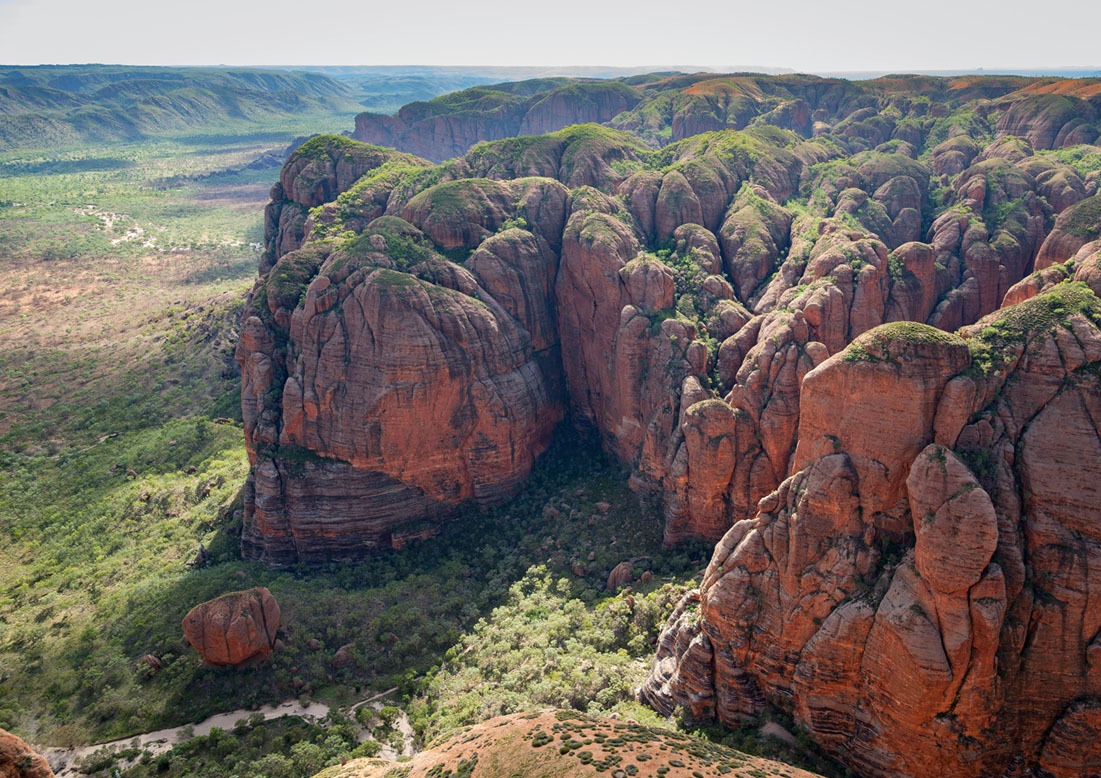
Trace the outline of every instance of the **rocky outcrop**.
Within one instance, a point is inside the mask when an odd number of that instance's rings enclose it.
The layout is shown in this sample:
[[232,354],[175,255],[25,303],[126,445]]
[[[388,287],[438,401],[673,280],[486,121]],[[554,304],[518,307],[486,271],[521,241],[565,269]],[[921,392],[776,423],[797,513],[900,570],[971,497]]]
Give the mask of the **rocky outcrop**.
[[614,592],[621,587],[627,585],[635,580],[633,565],[628,561],[620,563],[614,567],[610,573],[606,582],[606,590],[610,592]]
[[[443,259],[412,224],[391,216],[374,221],[356,242],[324,258],[293,309],[261,310],[246,320],[241,346],[247,435],[254,464],[243,543],[247,554],[275,562],[348,558],[398,543],[397,537],[429,519],[440,520],[465,501],[497,502],[508,496],[526,477],[562,415],[556,331],[546,319],[557,261],[550,247],[537,235],[517,227],[489,240],[471,257],[470,270]],[[439,241],[474,242],[483,225],[464,218],[462,209],[421,221],[415,197],[405,212],[435,231]],[[281,328],[291,347],[278,356],[275,341]],[[282,265],[296,260],[293,252],[276,264],[267,297]],[[543,203],[556,192],[536,182]],[[492,227],[495,212],[474,208]],[[479,277],[505,301],[503,305],[479,284]],[[474,185],[462,191],[485,197],[485,189]],[[281,389],[275,408],[270,394],[273,384]],[[462,200],[451,188],[437,196]]]
[[[891,145],[918,151],[933,135],[942,147],[932,158],[938,174],[955,175],[970,163],[979,149],[968,148],[966,135],[978,125],[987,134],[1025,138],[1034,149],[1043,150],[1097,142],[1100,130],[1097,93],[1089,81],[1003,77],[943,79],[919,76],[893,76],[860,82],[804,75],[700,74],[688,75],[653,74],[612,81],[554,78],[476,87],[404,106],[393,117],[366,113],[356,116],[355,138],[369,143],[393,147],[436,161],[459,157],[478,142],[552,132],[572,124],[595,122],[627,130],[656,148],[704,133],[766,125],[807,137],[827,136],[851,154]],[[971,110],[967,119],[932,124],[964,106]]]
[[718,544],[702,584],[668,623],[644,697],[662,711],[683,705],[694,718],[736,725],[776,705],[790,711],[817,742],[861,774],[874,776],[999,775],[1016,759],[1062,774],[1087,774],[1098,759],[1096,715],[1100,693],[1089,658],[1100,627],[1091,604],[1099,585],[1088,572],[1101,556],[1101,517],[1096,484],[1101,483],[1101,439],[1097,369],[1101,362],[1101,303],[1084,285],[1066,283],[962,331],[963,339],[917,324],[888,325],[871,331],[809,373],[803,382],[799,439],[790,477],[760,502],[755,517],[736,523]]
[[[644,100],[615,120],[652,141],[667,117],[680,128],[716,128],[651,151],[622,131],[592,125],[480,144],[464,156],[435,167],[409,157],[366,163],[362,178],[350,183],[330,154],[280,183],[290,221],[269,220],[269,251],[242,330],[242,405],[251,464],[242,544],[246,556],[276,562],[350,558],[428,537],[463,505],[497,503],[517,490],[563,417],[588,432],[629,470],[632,487],[664,509],[666,543],[699,536],[718,542],[700,591],[680,605],[664,635],[646,698],[659,707],[734,725],[779,706],[852,770],[868,776],[996,775],[1013,761],[1060,775],[1093,768],[1097,689],[1094,669],[1097,526],[1099,304],[1101,261],[1092,218],[1099,177],[1088,170],[1089,149],[1045,156],[1042,126],[996,127],[1034,84],[1026,79],[886,79],[856,86],[825,79],[685,78],[690,97],[647,115]],[[743,131],[722,130],[730,122],[756,122]],[[309,206],[318,190],[335,199]]]
[[609,213],[588,209],[594,203],[575,198],[564,236],[562,262],[556,285],[557,308],[566,381],[575,421],[598,430],[607,448],[626,461],[635,461],[649,434],[661,434],[660,427],[669,425],[676,394],[684,375],[703,370],[706,353],[701,344],[694,342],[695,331],[691,324],[667,315],[673,306],[675,290],[672,270],[654,259],[639,258],[640,247],[629,225]]
[[478,142],[518,136],[538,135],[554,132],[570,125],[607,122],[617,115],[635,106],[642,98],[637,90],[623,83],[574,80],[562,78],[493,87],[480,87],[443,96],[427,102],[407,104],[393,116],[364,113],[356,116],[354,138],[367,143],[394,147],[437,162],[463,155]]
[[[805,376],[861,334],[886,322],[916,321],[954,330],[994,311],[1029,273],[1054,220],[1087,210],[1097,189],[1082,165],[1036,154],[1032,140],[996,132],[979,106],[953,115],[952,107],[969,98],[1021,101],[1028,79],[958,81],[890,79],[858,86],[804,77],[711,79],[690,77],[675,87],[694,90],[686,120],[719,94],[738,123],[769,115],[802,128],[804,112],[815,139],[757,121],[743,132],[715,131],[671,143],[657,155],[626,133],[589,123],[542,135],[482,143],[462,157],[434,168],[415,158],[343,151],[350,141],[314,140],[317,150],[287,169],[280,196],[291,221],[270,220],[268,252],[238,353],[243,366],[243,409],[254,469],[243,542],[248,554],[276,561],[351,557],[421,536],[467,501],[488,505],[515,491],[565,414],[630,469],[632,485],[664,507],[668,543],[696,535],[716,540],[793,473]],[[384,417],[398,431],[429,417],[431,428],[388,437]],[[1061,280],[1054,276],[1012,292],[1023,299]],[[633,130],[651,126],[635,109],[631,109]],[[351,183],[351,164],[358,159],[366,174]],[[945,103],[935,110],[905,89]],[[402,350],[417,354],[417,366],[402,363]]]
[[722,245],[725,272],[734,286],[739,300],[747,303],[753,299],[759,285],[773,273],[776,262],[788,247],[793,218],[791,213],[779,206],[764,191],[748,189],[739,195],[728,211],[718,235]]
[[1073,257],[1085,245],[1101,238],[1101,194],[1078,201],[1060,214],[1053,228],[1043,242],[1035,261],[1036,270],[1041,270],[1057,263],[1061,263]]
[[310,209],[334,200],[369,172],[389,163],[422,164],[420,160],[391,150],[352,142],[343,137],[329,135],[312,138],[292,153],[280,173],[280,179],[271,190],[270,201],[265,210],[265,252],[261,262],[261,272],[267,272],[281,256],[300,247],[309,229],[307,217]]
[[209,664],[234,666],[268,657],[273,652],[280,623],[280,608],[270,592],[266,587],[257,587],[247,590],[229,593],[196,606],[184,617],[182,625],[185,638]]
[[28,744],[18,737],[0,728],[0,775],[4,778],[53,778],[54,774],[46,760],[32,749]]
[[1052,93],[1029,93],[1021,99],[1012,102],[998,123],[998,131],[1004,134],[1025,137],[1035,149],[1053,149],[1080,144],[1090,144],[1096,142],[1099,132],[1096,122],[1098,118],[1096,107],[1092,102],[1073,95]]

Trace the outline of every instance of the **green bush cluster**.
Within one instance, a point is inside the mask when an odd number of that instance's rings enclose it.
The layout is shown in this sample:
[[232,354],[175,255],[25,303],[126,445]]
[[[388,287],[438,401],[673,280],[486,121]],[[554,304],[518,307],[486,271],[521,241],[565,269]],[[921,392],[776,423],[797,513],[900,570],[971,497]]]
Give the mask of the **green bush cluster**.
[[644,680],[659,632],[675,604],[689,584],[686,578],[644,585],[631,592],[593,597],[583,580],[552,575],[545,565],[536,565],[510,587],[507,601],[481,620],[445,655],[443,663],[423,681],[410,709],[412,723],[426,740],[493,716],[546,707],[570,708],[604,714],[631,704],[632,690]]
[[1101,302],[1084,283],[1066,281],[1045,292],[1021,303],[1002,310],[988,320],[977,335],[967,339],[972,361],[968,374],[974,377],[990,377],[1005,367],[1020,354],[1027,342],[1034,337],[1045,335],[1058,326],[1067,326],[1071,315],[1083,315],[1096,324],[1101,325]]

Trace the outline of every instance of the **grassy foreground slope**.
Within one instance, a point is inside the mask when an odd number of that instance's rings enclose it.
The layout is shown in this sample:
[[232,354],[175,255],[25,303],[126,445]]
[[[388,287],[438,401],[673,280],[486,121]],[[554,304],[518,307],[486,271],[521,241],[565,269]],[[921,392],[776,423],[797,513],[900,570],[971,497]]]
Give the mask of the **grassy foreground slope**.
[[[28,733],[83,740],[93,731],[117,729],[130,705],[114,664],[88,648],[105,613],[127,607],[120,594],[177,573],[232,505],[244,473],[245,459],[238,425],[239,390],[232,354],[241,302],[257,260],[253,243],[262,235],[262,206],[290,141],[317,126],[340,127],[340,117],[311,116],[299,119],[240,124],[220,134],[167,135],[142,143],[12,151],[0,155],[0,527],[3,586],[0,597],[0,720]],[[82,648],[66,659],[56,658],[61,645],[80,636]],[[69,727],[72,709],[97,725]]]

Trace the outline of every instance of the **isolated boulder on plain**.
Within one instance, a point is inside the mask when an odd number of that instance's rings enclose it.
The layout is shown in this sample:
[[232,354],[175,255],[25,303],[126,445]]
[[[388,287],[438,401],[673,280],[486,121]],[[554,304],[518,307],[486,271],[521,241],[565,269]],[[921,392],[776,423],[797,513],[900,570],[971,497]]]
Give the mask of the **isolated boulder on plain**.
[[280,609],[273,595],[264,586],[230,593],[195,606],[184,618],[182,624],[184,634],[189,643],[199,651],[205,661],[211,664],[235,666],[250,660],[267,658],[273,650],[280,621]]

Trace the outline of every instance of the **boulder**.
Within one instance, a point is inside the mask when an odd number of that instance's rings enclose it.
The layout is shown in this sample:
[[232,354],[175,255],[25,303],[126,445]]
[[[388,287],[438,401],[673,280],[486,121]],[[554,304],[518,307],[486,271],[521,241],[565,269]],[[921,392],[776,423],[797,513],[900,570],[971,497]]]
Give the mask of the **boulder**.
[[609,574],[606,584],[606,590],[610,592],[614,592],[623,586],[627,585],[635,580],[634,569],[630,561],[625,561],[618,564]]
[[247,662],[266,658],[272,653],[280,623],[280,609],[273,595],[264,587],[256,587],[247,590],[228,593],[193,607],[184,618],[182,624],[185,637],[192,646],[197,649],[205,661],[214,665],[238,666]]
[[0,728],[0,775],[4,778],[53,778],[54,774],[46,760],[20,738]]

